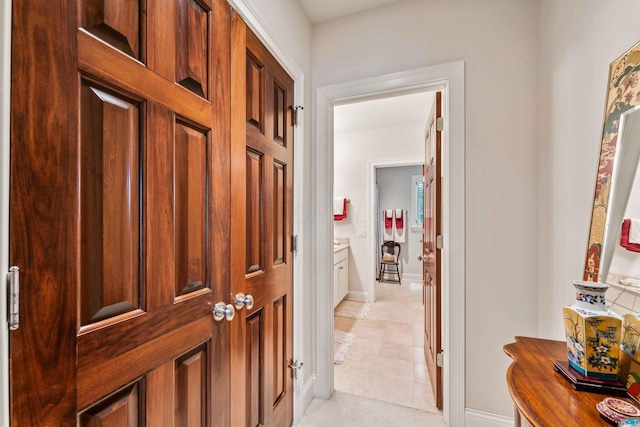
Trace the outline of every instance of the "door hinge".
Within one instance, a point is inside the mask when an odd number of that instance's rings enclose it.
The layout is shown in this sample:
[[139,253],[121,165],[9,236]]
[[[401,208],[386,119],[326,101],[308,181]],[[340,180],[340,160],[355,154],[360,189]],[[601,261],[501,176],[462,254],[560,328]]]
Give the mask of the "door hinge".
[[440,351],[436,356],[436,363],[437,367],[442,368],[443,366],[443,351]]
[[298,236],[297,234],[292,236],[292,252],[295,254],[293,255],[297,254],[298,248]]
[[293,362],[287,366],[292,369],[292,377],[295,379],[297,379],[298,373],[298,371],[302,369],[303,365],[303,363],[297,360],[293,361],[291,361]]
[[298,111],[304,109],[304,107],[299,105],[297,105],[292,107],[293,115],[293,125],[296,126],[297,126],[299,122],[298,119]]
[[8,289],[8,326],[10,330],[14,330],[18,329],[19,325],[19,270],[18,266],[11,266],[7,275]]
[[441,235],[437,235],[436,238],[436,248],[442,250],[443,248],[443,236]]
[[436,120],[436,130],[439,131],[443,131],[444,129],[444,118],[442,117],[438,117]]

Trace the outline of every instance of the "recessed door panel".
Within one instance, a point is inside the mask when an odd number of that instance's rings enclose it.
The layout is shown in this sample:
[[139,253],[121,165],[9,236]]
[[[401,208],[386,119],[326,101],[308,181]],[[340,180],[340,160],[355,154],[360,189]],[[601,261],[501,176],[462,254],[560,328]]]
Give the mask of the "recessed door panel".
[[206,283],[207,229],[206,223],[207,217],[207,199],[206,195],[207,185],[207,138],[206,134],[178,121],[175,125],[174,156],[175,221],[176,285],[176,295],[182,295],[204,288]]
[[278,162],[274,162],[273,175],[273,186],[272,190],[273,196],[273,240],[274,265],[285,263],[285,239],[286,237],[284,232],[286,227],[285,220],[286,216],[285,189],[286,171],[284,165]]
[[257,312],[246,320],[246,329],[247,337],[246,341],[247,373],[247,404],[246,413],[248,426],[256,427],[262,425],[264,420],[263,403],[263,356],[262,340],[263,330],[263,325],[262,312]]
[[176,81],[193,92],[204,98],[208,98],[208,72],[209,50],[208,42],[209,38],[209,18],[210,12],[194,0],[177,0],[176,38]]
[[137,59],[142,59],[140,53],[140,42],[141,38],[140,29],[141,18],[140,13],[140,0],[82,0],[81,5],[81,26],[94,35],[108,44]]
[[286,350],[286,321],[285,296],[273,302],[273,369],[274,373],[273,392],[273,406],[278,405],[280,400],[284,396],[286,388],[285,379],[285,372],[286,362],[285,358]]
[[273,108],[274,126],[274,130],[273,141],[279,144],[285,146],[286,109],[286,94],[284,89],[276,82],[274,82],[274,98],[273,100],[274,104]]
[[249,150],[246,154],[246,234],[247,238],[246,245],[246,274],[254,273],[262,269],[262,237],[263,233],[262,226],[262,193],[263,187],[262,170],[263,156],[253,151]]
[[198,427],[206,425],[206,401],[205,399],[207,387],[206,380],[207,376],[207,362],[206,351],[204,347],[201,347],[176,360],[175,365],[175,426],[194,427]]
[[246,63],[246,115],[247,123],[251,125],[260,131],[262,131],[263,115],[264,110],[263,105],[263,67],[252,56],[247,56]]
[[81,91],[81,245],[81,265],[80,308],[82,325],[102,320],[140,307],[139,291],[140,227],[140,153],[139,128],[141,123],[139,103],[83,81]]
[[79,425],[82,427],[137,427],[140,423],[140,391],[141,387],[136,383],[113,396],[88,409],[79,416]]

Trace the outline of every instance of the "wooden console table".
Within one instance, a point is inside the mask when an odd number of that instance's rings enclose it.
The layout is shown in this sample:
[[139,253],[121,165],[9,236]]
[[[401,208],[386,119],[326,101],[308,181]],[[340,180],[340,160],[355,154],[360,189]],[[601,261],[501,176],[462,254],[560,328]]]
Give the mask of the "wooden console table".
[[504,351],[514,360],[507,371],[507,384],[515,405],[515,426],[555,427],[560,426],[600,427],[611,425],[601,418],[595,406],[607,395],[574,390],[570,383],[559,373],[555,371],[553,365],[556,360],[563,360],[567,358],[566,342],[524,337],[516,337],[516,342],[504,346]]

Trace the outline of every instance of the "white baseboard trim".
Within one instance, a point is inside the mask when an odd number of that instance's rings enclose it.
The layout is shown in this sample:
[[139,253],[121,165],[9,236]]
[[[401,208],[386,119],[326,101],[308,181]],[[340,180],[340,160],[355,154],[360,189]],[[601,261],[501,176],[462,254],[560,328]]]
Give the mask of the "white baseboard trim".
[[312,374],[304,386],[302,392],[302,397],[303,407],[302,416],[307,409],[314,397],[315,393],[316,375]]
[[349,291],[345,299],[356,301],[368,302],[369,300],[369,292],[355,291]]
[[415,281],[422,282],[423,278],[422,279],[422,275],[418,274],[403,273],[402,276],[403,282],[408,281]]
[[514,419],[500,415],[466,408],[465,411],[465,427],[507,427],[505,426],[514,427]]

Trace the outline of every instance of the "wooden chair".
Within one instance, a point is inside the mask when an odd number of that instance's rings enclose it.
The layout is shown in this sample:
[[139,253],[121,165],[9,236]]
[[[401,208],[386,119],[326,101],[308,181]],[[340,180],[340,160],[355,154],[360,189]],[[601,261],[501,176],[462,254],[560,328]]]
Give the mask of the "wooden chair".
[[[380,263],[380,275],[378,279],[379,281],[383,281],[383,275],[385,274],[398,275],[397,283],[401,284],[401,273],[399,267],[399,260],[401,249],[400,244],[394,241],[386,241],[381,245],[382,259]],[[397,282],[394,280],[388,280],[390,281]]]

